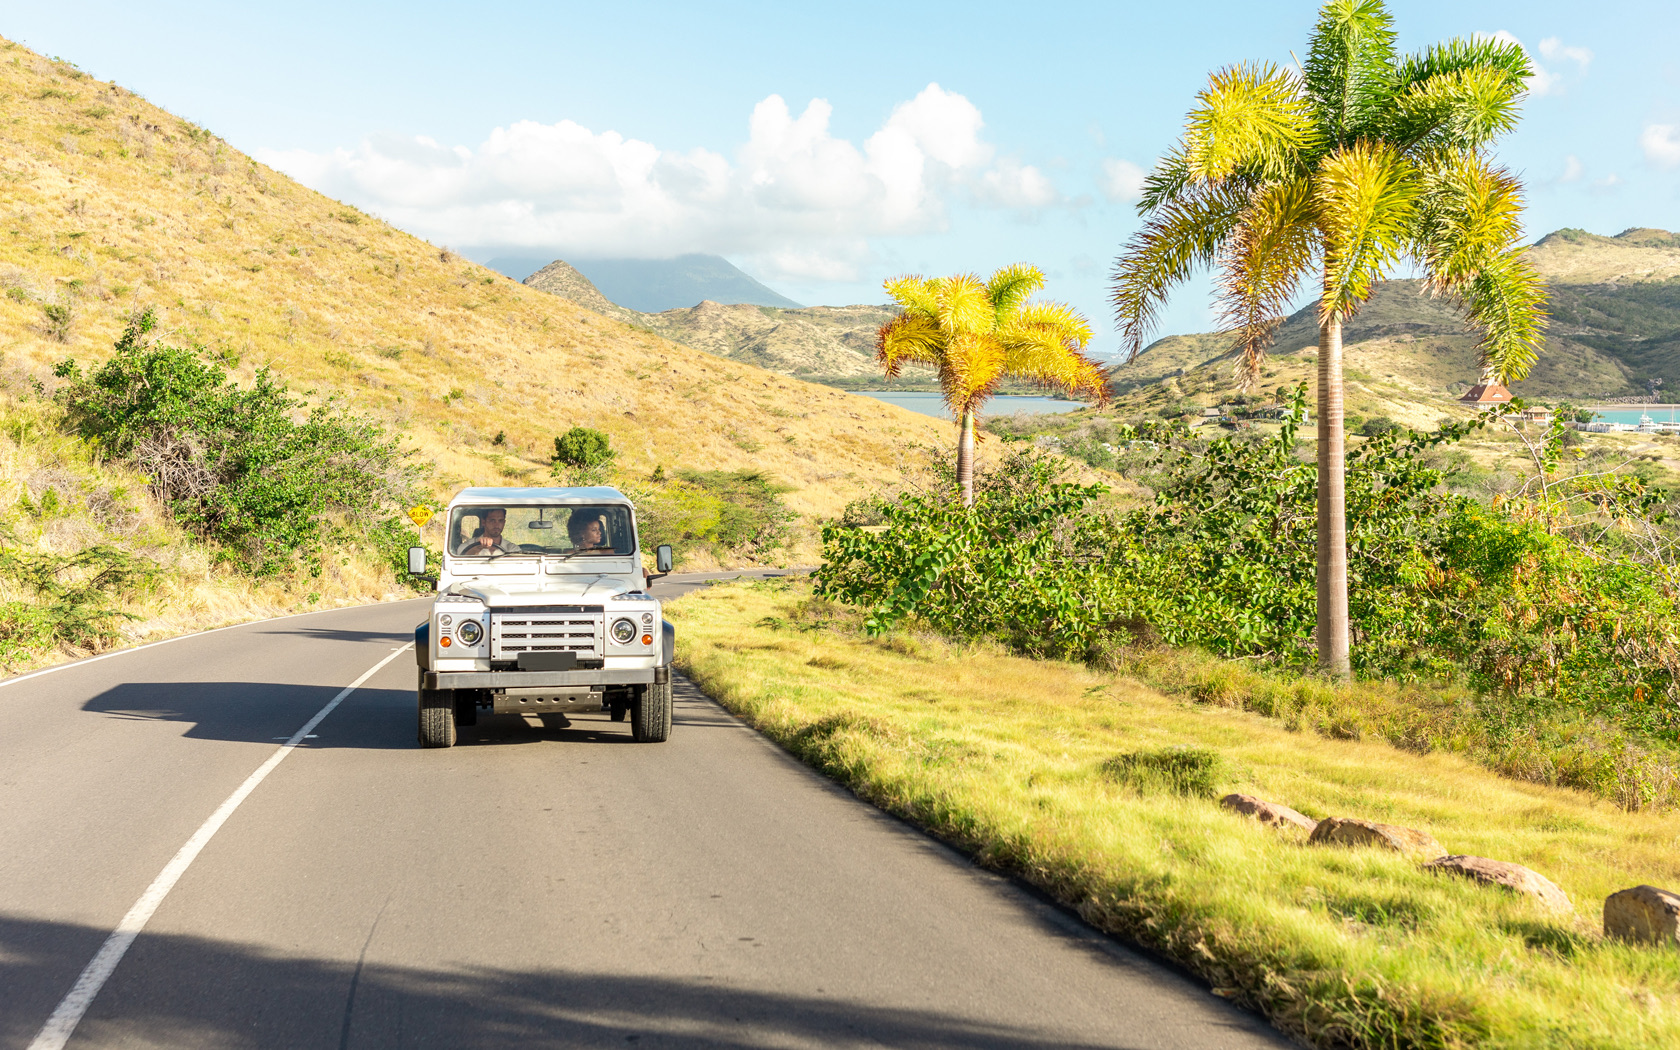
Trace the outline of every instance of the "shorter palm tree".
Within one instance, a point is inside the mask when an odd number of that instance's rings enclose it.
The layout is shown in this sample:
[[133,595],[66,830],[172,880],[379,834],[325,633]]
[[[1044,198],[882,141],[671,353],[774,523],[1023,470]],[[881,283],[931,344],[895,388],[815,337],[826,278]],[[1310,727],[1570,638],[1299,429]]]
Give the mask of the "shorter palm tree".
[[964,506],[973,504],[973,466],[976,416],[1004,378],[1028,382],[1058,393],[1089,396],[1102,405],[1108,398],[1105,372],[1084,353],[1093,332],[1088,321],[1069,305],[1052,301],[1029,301],[1028,297],[1045,285],[1042,271],[1024,263],[999,268],[985,283],[972,273],[932,279],[914,275],[888,279],[883,286],[902,311],[878,330],[877,355],[888,379],[896,378],[906,362],[936,368],[945,403],[960,422],[956,475]]

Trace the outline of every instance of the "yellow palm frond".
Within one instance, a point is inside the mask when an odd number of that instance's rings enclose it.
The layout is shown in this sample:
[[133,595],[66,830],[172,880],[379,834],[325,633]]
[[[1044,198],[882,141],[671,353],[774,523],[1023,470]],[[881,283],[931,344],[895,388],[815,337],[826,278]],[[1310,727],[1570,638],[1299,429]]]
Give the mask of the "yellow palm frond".
[[1222,327],[1235,335],[1233,347],[1239,354],[1237,373],[1245,391],[1259,376],[1264,356],[1302,278],[1316,260],[1319,241],[1312,180],[1301,178],[1258,191],[1225,249],[1221,285]]
[[923,313],[906,311],[880,327],[877,338],[877,359],[881,363],[888,378],[897,377],[904,363],[921,364],[938,367],[942,364],[945,353],[945,335],[934,318]]
[[960,333],[989,330],[993,326],[995,314],[984,283],[974,274],[960,274],[949,277],[933,279],[932,285],[938,305],[936,316],[942,329],[948,337],[954,337]]
[[1316,137],[1311,108],[1294,76],[1270,64],[1239,64],[1214,73],[1188,116],[1183,151],[1189,177],[1203,181],[1218,181],[1245,170],[1277,177],[1293,162],[1294,158],[1311,147]]
[[932,282],[919,275],[905,275],[887,279],[883,285],[889,296],[905,310],[922,313],[930,317],[938,317],[938,302]]
[[1082,349],[1094,335],[1090,322],[1070,305],[1055,301],[1038,301],[1027,304],[1017,314],[1013,323],[998,334],[1007,343],[1016,331],[1034,330],[1051,332],[1059,340]]
[[1372,284],[1401,256],[1407,246],[1423,183],[1417,168],[1398,151],[1385,143],[1360,140],[1333,152],[1320,162],[1316,178],[1315,202],[1325,258],[1324,293],[1320,306],[1322,316],[1346,319],[1369,295]]
[[1107,375],[1101,366],[1084,355],[1075,345],[1057,340],[1049,331],[1022,332],[1009,344],[1002,368],[1003,374],[1015,379],[1035,384],[1051,392],[1089,397],[1100,404],[1108,401]]
[[950,339],[941,371],[941,387],[945,402],[952,412],[959,417],[966,412],[976,410],[979,404],[992,395],[1002,374],[1005,352],[1001,344],[989,331],[983,334],[970,331],[957,333]]

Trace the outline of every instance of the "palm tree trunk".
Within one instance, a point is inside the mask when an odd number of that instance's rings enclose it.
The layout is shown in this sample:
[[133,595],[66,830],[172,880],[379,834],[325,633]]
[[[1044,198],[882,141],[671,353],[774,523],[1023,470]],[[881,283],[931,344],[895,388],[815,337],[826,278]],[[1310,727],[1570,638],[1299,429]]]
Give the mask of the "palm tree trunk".
[[1317,429],[1318,491],[1317,495],[1316,630],[1319,668],[1339,678],[1350,674],[1345,487],[1344,404],[1342,357],[1342,332],[1340,319],[1332,318],[1321,322],[1318,354]]
[[973,464],[975,439],[974,430],[974,415],[972,409],[964,411],[961,417],[961,428],[957,452],[957,478],[960,496],[963,505],[970,508],[973,504]]

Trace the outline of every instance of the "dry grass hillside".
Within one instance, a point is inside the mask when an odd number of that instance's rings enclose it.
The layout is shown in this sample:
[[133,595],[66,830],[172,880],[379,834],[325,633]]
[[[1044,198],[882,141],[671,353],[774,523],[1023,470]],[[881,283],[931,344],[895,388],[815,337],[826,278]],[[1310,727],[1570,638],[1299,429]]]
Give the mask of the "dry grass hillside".
[[[553,436],[577,423],[608,431],[628,472],[650,472],[655,466],[766,470],[791,486],[788,503],[803,514],[830,514],[859,492],[891,477],[895,450],[904,443],[949,441],[948,427],[910,412],[707,354],[525,287],[303,187],[123,89],[9,43],[0,52],[0,137],[6,149],[0,183],[0,313],[6,365],[43,378],[59,358],[97,359],[107,354],[129,311],[152,304],[170,335],[206,345],[246,376],[267,365],[316,398],[341,393],[357,408],[399,427],[435,470],[439,494],[469,483],[517,483],[543,479]],[[53,319],[51,308],[68,308],[68,322]]]
[[[144,306],[156,308],[165,342],[202,345],[243,383],[268,366],[313,404],[332,397],[395,430],[430,472],[426,482],[440,499],[464,485],[544,483],[554,436],[578,424],[606,430],[619,452],[620,480],[645,479],[656,467],[764,471],[787,486],[786,503],[807,520],[837,512],[850,498],[894,479],[905,445],[951,443],[950,426],[905,410],[715,356],[520,284],[305,188],[113,83],[0,39],[0,492],[0,551],[70,557],[100,544],[113,545],[162,567],[160,579],[126,599],[123,638],[130,640],[322,604],[399,596],[388,569],[352,554],[314,579],[254,583],[217,566],[212,552],[173,525],[147,493],[147,480],[99,457],[55,428],[53,363],[71,356],[85,365],[107,358],[128,317]],[[0,578],[0,607],[28,611],[40,596]]]

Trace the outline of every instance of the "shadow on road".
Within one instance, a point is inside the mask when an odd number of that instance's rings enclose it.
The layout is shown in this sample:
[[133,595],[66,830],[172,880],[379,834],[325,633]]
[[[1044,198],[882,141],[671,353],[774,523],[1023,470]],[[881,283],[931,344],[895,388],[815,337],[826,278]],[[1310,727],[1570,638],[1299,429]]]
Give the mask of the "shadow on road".
[[[286,739],[334,697],[342,687],[248,682],[130,682],[115,686],[86,701],[82,709],[120,719],[180,722],[190,726],[182,735],[189,739],[277,743]],[[416,697],[413,689],[382,689],[363,686],[321,724],[303,746],[311,748],[416,749]],[[607,744],[632,743],[629,719],[615,724],[603,710],[568,711],[568,717],[532,726],[521,715],[480,713],[477,725],[460,727],[457,747],[554,743]],[[738,725],[684,680],[678,679],[674,736],[688,729]]]
[[[113,687],[87,700],[82,709],[121,719],[154,720],[191,723],[183,735],[190,739],[272,742],[286,739],[338,694],[342,686],[298,685],[252,682],[128,682]],[[363,687],[320,726],[307,746],[387,749],[415,746],[414,691]]]
[[[637,976],[549,969],[537,971],[479,968],[445,970],[285,956],[270,950],[205,938],[146,933],[139,938],[77,1031],[77,1045],[232,1046],[279,1050],[415,1046],[505,1048],[652,1045],[715,1048],[776,1046],[978,1048],[993,1050],[1140,1046],[1117,1032],[1098,1042],[1069,1040],[1049,1016],[1042,1027],[1016,1027],[937,1010],[884,1007],[823,994],[818,988],[802,994],[745,988],[696,976]],[[106,934],[88,927],[0,915],[0,1044],[26,1046]]]

